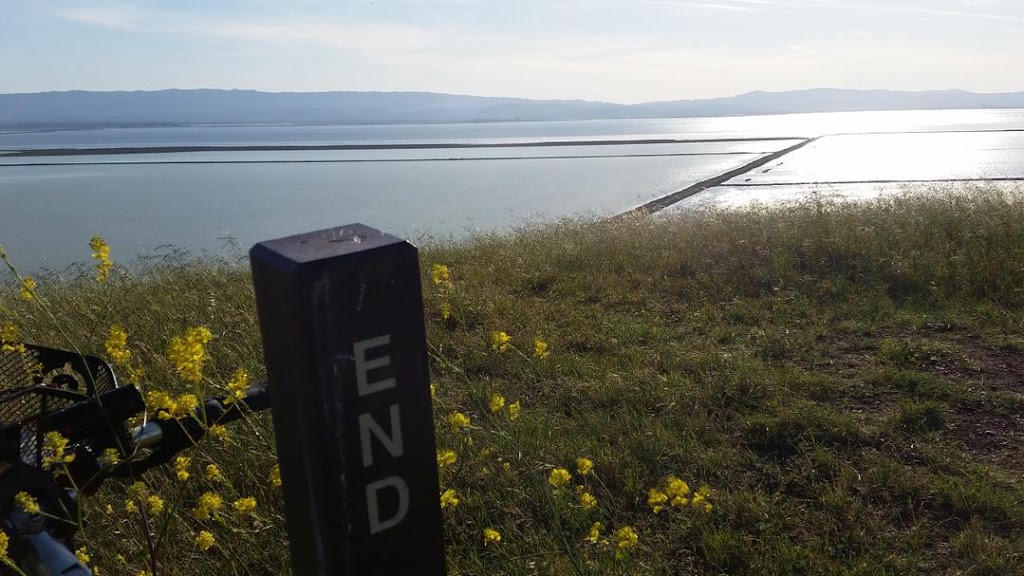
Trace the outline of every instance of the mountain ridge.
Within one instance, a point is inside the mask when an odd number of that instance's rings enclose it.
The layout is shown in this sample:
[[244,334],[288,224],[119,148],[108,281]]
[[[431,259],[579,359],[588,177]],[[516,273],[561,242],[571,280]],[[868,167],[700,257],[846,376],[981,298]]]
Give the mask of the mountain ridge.
[[75,90],[28,93],[0,94],[0,127],[223,124],[380,124],[620,119],[717,116],[822,112],[925,109],[1024,108],[1024,92],[996,93],[975,93],[957,89],[914,91],[816,88],[778,92],[754,91],[729,97],[657,101],[634,104],[625,104],[579,99],[538,100],[523,98],[410,91],[265,92],[245,89],[171,89],[147,91],[95,91]]

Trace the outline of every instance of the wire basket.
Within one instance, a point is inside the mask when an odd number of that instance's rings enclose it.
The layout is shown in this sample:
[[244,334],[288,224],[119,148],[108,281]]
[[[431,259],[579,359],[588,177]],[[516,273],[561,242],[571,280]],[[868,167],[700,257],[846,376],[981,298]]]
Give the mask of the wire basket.
[[35,465],[42,461],[42,437],[46,431],[38,428],[37,423],[52,413],[116,388],[117,382],[113,372],[107,363],[96,357],[34,345],[26,345],[26,351],[0,351],[0,455],[1,460],[19,459],[28,464]]

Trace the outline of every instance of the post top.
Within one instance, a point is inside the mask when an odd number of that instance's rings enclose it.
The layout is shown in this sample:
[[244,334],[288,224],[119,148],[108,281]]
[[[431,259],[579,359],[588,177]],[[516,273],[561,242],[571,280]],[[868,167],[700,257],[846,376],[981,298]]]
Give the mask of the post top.
[[294,264],[303,264],[404,242],[404,240],[360,223],[346,225],[260,242],[254,246],[250,252],[251,257],[265,256],[268,252],[273,255],[284,259]]

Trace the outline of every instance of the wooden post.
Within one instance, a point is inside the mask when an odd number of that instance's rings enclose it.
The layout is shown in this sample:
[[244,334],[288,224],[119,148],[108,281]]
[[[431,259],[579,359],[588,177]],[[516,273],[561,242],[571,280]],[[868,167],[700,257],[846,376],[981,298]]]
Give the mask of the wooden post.
[[439,490],[417,249],[407,242],[359,223],[260,243],[251,249],[250,257],[265,354],[293,570],[296,575],[445,574],[439,498]]

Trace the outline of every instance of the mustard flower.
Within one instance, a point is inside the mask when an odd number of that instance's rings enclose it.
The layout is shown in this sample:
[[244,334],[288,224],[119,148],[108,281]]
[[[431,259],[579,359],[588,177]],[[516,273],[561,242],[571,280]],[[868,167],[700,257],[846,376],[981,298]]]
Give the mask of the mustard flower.
[[443,509],[451,507],[452,508],[457,507],[460,501],[455,490],[450,488],[445,490],[444,490],[440,496],[440,507]]
[[10,351],[24,353],[26,350],[24,344],[18,342],[19,334],[18,326],[12,322],[5,322],[0,327],[0,351]]
[[586,476],[590,474],[593,468],[593,463],[589,458],[581,457],[576,459],[577,471],[581,476]]
[[241,517],[253,513],[256,507],[256,499],[253,497],[245,497],[235,500],[232,505],[235,515]]
[[597,506],[597,500],[590,492],[582,491],[578,496],[578,500],[581,506],[584,511],[589,511]]
[[107,504],[104,510],[105,514],[110,515],[114,514],[114,509],[112,505],[111,504]]
[[126,500],[124,504],[126,512],[131,513],[138,512],[138,508],[134,501],[135,500]]
[[594,522],[588,531],[587,536],[585,536],[585,540],[591,544],[595,544],[599,541],[603,527],[602,522]]
[[37,282],[31,277],[24,277],[21,281],[20,293],[22,298],[27,301],[33,301],[36,299],[35,294],[37,286]]
[[462,431],[468,429],[471,423],[470,418],[461,412],[456,411],[450,414],[447,419],[449,424],[454,431]]
[[109,334],[105,344],[106,353],[111,359],[115,365],[122,366],[126,365],[130,361],[131,353],[127,346],[127,333],[124,328],[118,325],[112,325],[109,330]]
[[67,451],[67,445],[69,440],[56,431],[50,431],[44,436],[43,457],[43,465],[44,469],[49,469],[56,465],[61,465],[73,462],[75,458],[74,454]]
[[183,418],[191,415],[200,402],[195,395],[186,393],[179,396],[174,400],[173,408],[171,411],[171,417],[178,419]]
[[227,386],[228,392],[228,396],[224,399],[224,404],[228,405],[238,401],[242,401],[245,397],[249,387],[249,373],[243,368],[239,368],[233,374]]
[[451,315],[451,305],[447,302],[443,302],[441,305],[441,311],[442,319],[446,321],[450,319]]
[[225,479],[219,467],[215,464],[211,463],[206,466],[205,471],[205,475],[208,480],[215,482],[225,482]]
[[83,546],[75,550],[75,555],[79,562],[85,565],[91,562],[91,558],[87,550],[87,546]]
[[140,499],[144,498],[149,494],[149,490],[145,483],[141,481],[137,481],[128,486],[126,491],[129,497],[135,499]]
[[491,413],[495,413],[501,410],[505,406],[506,400],[502,395],[496,393],[491,396],[489,403],[489,408]]
[[102,452],[101,456],[101,460],[108,466],[115,466],[121,462],[121,456],[119,451],[115,448],[107,448]]
[[147,508],[150,513],[154,515],[162,513],[165,508],[165,504],[162,498],[155,494],[151,494],[146,499]]
[[542,360],[547,358],[550,353],[549,346],[547,342],[537,337],[534,341],[534,350],[533,355],[534,357]]
[[171,414],[176,410],[176,404],[173,398],[167,392],[160,390],[151,390],[146,393],[145,399],[148,410],[156,413],[159,419],[168,419],[172,418]]
[[560,488],[566,486],[571,481],[572,477],[571,473],[567,470],[563,468],[557,468],[552,470],[549,476],[548,481],[549,485],[555,488]]
[[615,538],[617,547],[624,550],[634,547],[638,544],[638,535],[634,529],[630,526],[624,526],[614,531],[613,536]]
[[491,336],[491,345],[494,350],[500,353],[506,352],[510,347],[511,337],[503,331],[492,331]]
[[172,338],[166,353],[167,358],[174,364],[178,375],[185,381],[191,383],[199,383],[202,379],[202,368],[208,357],[205,346],[212,338],[212,334],[206,327],[195,327],[187,329],[183,336],[177,336]]
[[435,263],[432,267],[432,280],[435,285],[445,290],[450,290],[453,286],[451,281],[449,268],[443,264]]
[[96,268],[98,272],[97,281],[102,284],[106,282],[109,276],[109,272],[113,264],[110,258],[110,248],[102,237],[96,236],[91,239],[90,246],[93,251],[91,256],[97,260]]
[[208,435],[217,440],[223,441],[227,439],[229,433],[228,429],[224,426],[220,424],[213,424],[208,427],[207,432]]
[[668,501],[668,495],[657,488],[651,488],[648,493],[648,498],[647,503],[655,514],[659,513],[665,509]]
[[268,475],[268,480],[271,485],[276,488],[281,487],[282,483],[279,465],[274,465]]
[[30,514],[38,514],[41,510],[37,500],[33,496],[26,492],[22,491],[17,493],[15,496],[15,502],[23,509]]
[[178,482],[186,482],[190,476],[188,469],[191,464],[191,457],[179,456],[175,459],[174,468]]
[[204,530],[199,532],[195,538],[195,543],[201,551],[207,551],[215,544],[215,538],[211,532]]
[[499,543],[501,540],[501,534],[496,530],[492,528],[485,528],[483,531],[483,537],[485,546]]
[[520,415],[521,409],[521,405],[519,401],[513,403],[508,405],[508,416],[510,421],[515,421]]
[[446,450],[437,451],[437,464],[439,468],[443,468],[447,466],[453,465],[456,461],[457,457],[456,453],[452,450]]
[[198,520],[206,520],[210,519],[212,515],[219,511],[223,506],[223,500],[220,495],[212,492],[206,492],[200,496],[197,506],[192,511],[193,517]]
[[670,500],[670,504],[674,507],[679,508],[686,506],[689,502],[687,496],[692,492],[689,486],[685,481],[673,476],[669,476],[667,482],[666,489],[666,493]]

